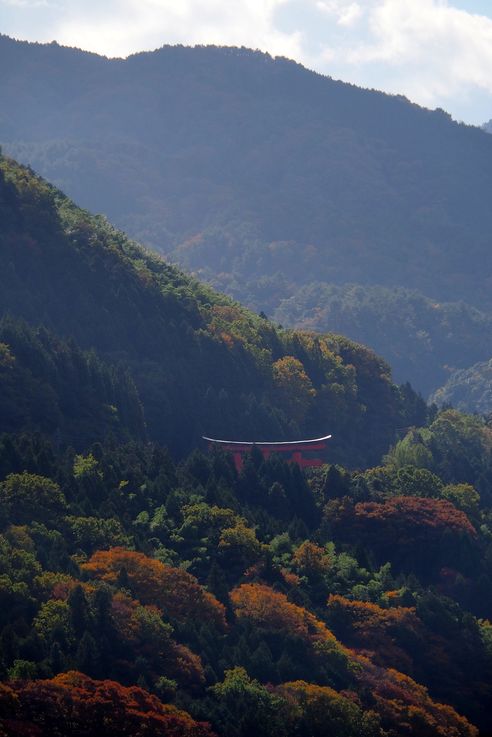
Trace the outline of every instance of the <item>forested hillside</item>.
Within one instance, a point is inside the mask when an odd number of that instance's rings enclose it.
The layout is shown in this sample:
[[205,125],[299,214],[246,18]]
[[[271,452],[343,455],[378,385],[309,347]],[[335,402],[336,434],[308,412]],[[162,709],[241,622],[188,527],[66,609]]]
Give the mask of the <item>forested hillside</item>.
[[[80,381],[66,363],[72,360],[87,381],[102,419],[100,433],[114,420],[116,432],[131,428],[133,437],[142,438],[141,402],[148,438],[164,443],[180,454],[193,448],[203,434],[241,439],[293,439],[300,433],[312,437],[333,433],[332,457],[353,466],[376,462],[396,438],[396,429],[420,422],[426,417],[426,407],[407,386],[400,389],[393,384],[388,366],[372,352],[343,338],[277,330],[271,323],[189,278],[136,245],[101,219],[75,207],[64,195],[27,170],[4,158],[0,160],[0,254],[4,266],[0,272],[0,310],[76,343],[80,348],[59,346],[55,363],[64,357],[62,370],[48,369],[51,338],[24,334],[29,349],[22,348],[22,325],[0,339],[4,345],[5,381],[11,382],[15,370],[18,382],[5,401],[14,407],[16,392],[29,402],[19,378],[23,369],[61,395],[59,412],[53,403],[51,416],[40,429],[64,434],[63,441],[74,443],[85,439],[82,430],[60,416],[70,380],[81,391]],[[35,409],[24,411],[34,427]],[[96,351],[87,357],[80,351]],[[106,369],[100,359],[111,364]]]
[[[272,315],[286,297],[296,301],[298,289],[319,281],[326,285],[356,284],[417,290],[422,302],[466,303],[490,315],[492,311],[490,280],[492,216],[489,199],[492,183],[492,138],[482,130],[454,123],[443,110],[428,111],[400,97],[365,90],[318,75],[292,62],[244,49],[205,47],[165,47],[157,51],[113,60],[56,45],[27,44],[0,36],[0,142],[19,159],[31,164],[84,206],[102,212],[132,235],[256,310]],[[441,385],[445,371],[468,367],[467,358],[436,344],[433,373],[424,381],[416,366],[428,361],[427,343],[413,338],[433,331],[434,322],[423,309],[404,349],[413,359],[401,359],[397,375],[426,392]],[[488,317],[473,345],[473,361],[490,359],[479,346],[491,338]],[[394,302],[389,292],[380,291],[378,315],[390,321]],[[460,305],[448,308],[449,332],[455,336],[461,329]],[[391,337],[381,333],[378,348],[386,359],[393,359]],[[348,335],[371,346],[372,331],[360,326]],[[340,323],[352,323],[351,307],[341,299]],[[323,330],[337,330],[330,318],[318,326]],[[319,308],[328,315],[326,303]]]
[[230,458],[195,453],[177,467],[163,450],[153,445],[94,443],[81,452],[57,450],[45,437],[4,433],[0,441],[0,677],[0,726],[8,737],[97,734],[106,737],[149,735],[157,737],[280,737],[478,737],[492,734],[489,705],[492,695],[491,564],[491,430],[478,421],[450,412],[440,415],[429,428],[413,432],[393,450],[383,466],[354,474],[332,465],[306,477],[296,468],[254,452],[238,476]]
[[52,436],[59,445],[73,444],[77,447],[112,436],[117,440],[145,439],[146,433],[143,409],[134,383],[128,371],[103,363],[94,352],[83,353],[72,340],[66,342],[56,338],[43,327],[34,330],[22,321],[7,316],[0,319],[0,405],[1,427],[3,431],[37,431]]
[[[283,299],[272,314],[273,318],[283,324],[321,332],[331,330],[367,343],[390,363],[395,376],[401,380],[408,375],[426,396],[438,386],[446,382],[457,367],[468,368],[472,363],[488,359],[492,352],[492,315],[478,310],[464,303],[438,302],[425,297],[418,292],[403,289],[353,285],[336,286],[316,282],[294,292],[292,296]],[[472,400],[466,407],[466,411],[482,411]]]
[[476,412],[485,416],[492,416],[492,359],[484,362],[479,362],[467,369],[453,373],[445,384],[432,395],[432,400],[440,405],[452,405],[463,412]]
[[[59,191],[10,159],[0,159],[0,570],[0,735],[13,737],[301,737],[491,737],[490,702],[492,698],[492,431],[485,421],[450,410],[431,413],[409,386],[395,387],[386,364],[372,352],[342,337],[282,330],[152,256],[105,222],[78,208]],[[201,431],[286,437],[324,427],[335,434],[328,465],[304,472],[274,455],[266,461],[255,447],[238,473],[231,458],[219,452],[204,454],[198,446]]]

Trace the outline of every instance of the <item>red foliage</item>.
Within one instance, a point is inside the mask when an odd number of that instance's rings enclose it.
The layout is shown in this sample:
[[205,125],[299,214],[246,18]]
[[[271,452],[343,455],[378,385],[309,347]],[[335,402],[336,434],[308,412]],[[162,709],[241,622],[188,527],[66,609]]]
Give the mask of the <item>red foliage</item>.
[[462,559],[468,555],[471,546],[476,540],[476,532],[465,513],[457,509],[448,500],[415,497],[393,497],[383,503],[369,502],[354,504],[349,499],[337,500],[326,505],[326,514],[336,538],[370,547],[380,562],[390,561],[396,569],[414,570],[427,577],[435,576],[443,566],[459,566]]
[[209,622],[222,629],[226,627],[224,606],[211,594],[204,589],[192,575],[179,568],[174,568],[140,553],[118,547],[107,551],[98,551],[81,567],[93,576],[110,583],[116,583],[121,571],[125,571],[130,585],[138,599],[144,603],[157,605],[167,617],[180,623],[190,619],[200,622]]
[[92,735],[99,737],[180,737],[215,737],[208,724],[195,722],[189,714],[170,705],[165,705],[156,697],[137,687],[125,687],[113,681],[96,681],[75,671],[47,680],[13,683],[9,694],[4,690],[0,691],[0,723],[11,737],[86,737]]
[[373,520],[378,523],[390,522],[391,524],[402,525],[406,528],[421,527],[439,530],[449,530],[455,533],[465,533],[473,537],[476,536],[476,532],[465,513],[459,510],[450,502],[446,500],[417,497],[394,497],[383,503],[369,502],[355,504],[355,517],[365,520]]

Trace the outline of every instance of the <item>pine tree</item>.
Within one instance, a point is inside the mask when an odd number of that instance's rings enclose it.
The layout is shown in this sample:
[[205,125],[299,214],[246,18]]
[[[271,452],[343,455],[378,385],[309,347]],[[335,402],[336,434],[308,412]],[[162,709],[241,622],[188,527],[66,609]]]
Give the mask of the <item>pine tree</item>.
[[77,670],[86,674],[92,677],[100,677],[101,675],[99,652],[96,642],[90,632],[85,631],[78,645],[75,659]]
[[80,638],[87,629],[89,625],[90,616],[87,601],[82,586],[78,585],[70,592],[68,602],[70,609],[70,622],[76,637]]
[[266,642],[262,641],[258,647],[253,653],[250,659],[249,668],[249,674],[263,683],[268,682],[274,682],[278,676],[276,668],[273,659],[271,651]]

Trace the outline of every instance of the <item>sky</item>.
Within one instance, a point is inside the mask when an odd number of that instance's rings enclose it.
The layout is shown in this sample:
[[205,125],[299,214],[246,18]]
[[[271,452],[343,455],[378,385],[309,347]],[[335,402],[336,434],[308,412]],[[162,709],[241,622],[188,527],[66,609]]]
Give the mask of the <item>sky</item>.
[[458,120],[478,125],[492,118],[492,0],[0,0],[0,32],[16,38],[34,41],[52,41],[112,56],[125,56],[138,51],[151,50],[166,44],[212,44],[245,46],[294,59],[324,74],[359,85],[405,95],[413,101],[431,108],[442,107]]

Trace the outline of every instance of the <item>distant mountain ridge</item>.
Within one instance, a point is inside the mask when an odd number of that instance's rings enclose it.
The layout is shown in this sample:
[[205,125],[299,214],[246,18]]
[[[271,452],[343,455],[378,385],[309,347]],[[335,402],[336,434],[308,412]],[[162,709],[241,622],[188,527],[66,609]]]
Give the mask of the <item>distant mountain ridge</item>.
[[[428,111],[399,96],[365,90],[316,74],[291,61],[244,49],[208,47],[168,47],[115,60],[53,44],[31,44],[0,38],[0,137],[5,149],[49,178],[84,206],[104,213],[118,226],[188,270],[255,309],[274,316],[282,301],[314,283],[412,289],[422,300],[469,305],[491,315],[492,231],[492,140],[483,130],[454,122],[443,110]],[[445,351],[435,355],[436,370],[424,383],[410,361],[399,374],[427,393],[440,385],[450,357]],[[480,346],[492,340],[487,328],[473,348],[474,360],[489,360]],[[370,331],[351,336],[370,344]],[[377,347],[390,360],[391,343]],[[467,355],[450,369],[466,368]],[[394,308],[391,299],[382,306],[382,314]],[[430,331],[425,321],[416,326],[419,333]],[[451,324],[451,333],[459,333],[459,324]],[[336,326],[328,322],[321,329],[333,330]],[[425,350],[416,358],[425,364]]]

